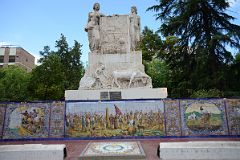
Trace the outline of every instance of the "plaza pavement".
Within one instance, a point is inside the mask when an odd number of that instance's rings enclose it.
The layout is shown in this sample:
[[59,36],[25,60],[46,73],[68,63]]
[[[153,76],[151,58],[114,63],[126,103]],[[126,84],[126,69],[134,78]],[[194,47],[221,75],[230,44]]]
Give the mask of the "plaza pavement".
[[28,141],[30,140],[24,141],[0,141],[0,145],[21,144],[65,144],[67,149],[67,156],[65,160],[77,160],[79,156],[82,152],[89,142],[94,142],[121,141],[140,141],[145,152],[147,160],[159,160],[159,158],[157,155],[157,149],[160,142],[178,142],[197,141],[240,141],[240,138],[190,138],[161,138],[157,139],[118,139],[110,140],[112,139],[98,140],[59,140],[51,141],[53,140],[35,141]]

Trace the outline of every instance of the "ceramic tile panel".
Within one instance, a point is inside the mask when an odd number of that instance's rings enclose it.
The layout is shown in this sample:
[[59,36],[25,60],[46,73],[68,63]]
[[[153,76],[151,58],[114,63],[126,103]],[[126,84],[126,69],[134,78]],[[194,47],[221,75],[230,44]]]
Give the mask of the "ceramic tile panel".
[[50,107],[49,103],[11,103],[7,105],[5,121],[3,138],[6,139],[10,139],[29,138],[46,138],[48,137],[49,125],[49,115]]
[[179,100],[164,100],[165,111],[166,123],[166,136],[181,136],[181,117],[179,107]]
[[226,135],[228,134],[227,123],[225,113],[225,108],[223,99],[205,99],[201,100],[180,100],[181,115],[182,123],[182,130],[183,136],[200,136],[219,135]]
[[3,130],[4,118],[5,114],[6,104],[0,104],[0,140],[2,137]]
[[100,102],[66,102],[66,131],[65,135],[68,137],[111,137],[118,136],[116,137],[143,136],[160,136],[165,135],[164,116],[164,110],[163,101],[159,100],[160,101],[122,101]]
[[65,110],[65,102],[64,102],[58,101],[60,102],[55,102],[51,103],[51,107],[50,124],[50,130],[49,137],[53,137],[60,138],[64,136],[64,126]]
[[229,134],[232,135],[240,135],[240,99],[226,99],[226,105],[227,115],[229,130]]

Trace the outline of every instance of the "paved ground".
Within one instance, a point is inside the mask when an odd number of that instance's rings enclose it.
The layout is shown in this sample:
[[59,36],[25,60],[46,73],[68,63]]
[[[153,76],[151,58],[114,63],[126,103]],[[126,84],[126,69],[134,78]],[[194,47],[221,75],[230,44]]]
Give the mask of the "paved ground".
[[204,138],[200,139],[196,138],[191,139],[181,138],[161,138],[159,139],[134,139],[130,140],[126,139],[108,140],[69,140],[49,141],[14,141],[4,142],[0,142],[0,145],[13,144],[61,144],[65,144],[67,147],[67,156],[66,160],[77,160],[79,156],[89,142],[95,142],[100,141],[98,142],[105,141],[140,141],[145,152],[147,160],[155,160],[159,159],[157,156],[157,148],[160,142],[177,142],[196,141],[240,141],[240,138]]

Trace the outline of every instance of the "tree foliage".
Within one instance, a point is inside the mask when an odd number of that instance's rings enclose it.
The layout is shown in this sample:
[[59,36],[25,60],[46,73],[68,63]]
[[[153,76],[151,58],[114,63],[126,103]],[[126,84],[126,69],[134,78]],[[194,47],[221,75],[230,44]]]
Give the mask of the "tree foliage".
[[165,61],[157,59],[153,59],[151,62],[147,63],[145,63],[146,71],[146,72],[152,79],[152,84],[154,88],[163,87],[165,87],[169,86],[170,80],[170,71],[167,66],[165,62]]
[[226,83],[227,77],[225,76],[226,70],[233,60],[231,52],[227,50],[227,46],[240,49],[240,26],[233,24],[234,17],[230,16],[225,12],[229,5],[228,1],[224,0],[223,1],[215,0],[206,1],[198,0],[159,0],[159,3],[147,9],[157,12],[157,20],[161,20],[163,22],[159,29],[163,36],[177,37],[175,42],[170,44],[166,41],[164,45],[168,52],[165,57],[166,62],[172,71],[171,79],[175,81],[172,86],[176,90],[174,92],[177,97],[188,97],[195,90],[216,88],[220,90],[226,90],[228,87]]
[[28,100],[28,88],[30,77],[31,75],[21,68],[16,66],[7,66],[9,67],[0,69],[0,101],[24,101]]
[[146,26],[145,26],[142,32],[141,38],[141,42],[139,46],[142,51],[143,60],[147,62],[151,61],[159,55],[160,55],[162,45],[162,41],[160,37],[157,33],[155,33],[150,29]]
[[163,59],[163,55],[165,52],[163,48],[163,42],[158,34],[149,28],[145,26],[142,32],[140,46],[139,44],[139,49],[142,50],[143,60],[143,65],[144,63],[146,73],[152,78],[152,81],[153,87],[167,87],[169,83],[169,79],[170,71],[167,65]]
[[32,94],[31,95],[31,99],[34,100],[59,100],[63,98],[64,90],[64,86],[63,82],[65,82],[66,81],[63,70],[62,71],[63,66],[60,60],[60,59],[61,58],[54,54],[46,56],[43,60],[42,58],[42,63],[41,65],[36,67],[32,72],[31,82],[29,86],[29,89]]
[[41,64],[33,70],[32,75],[31,81],[31,85],[29,88],[32,94],[32,99],[45,100],[56,100],[63,99],[64,95],[64,91],[70,89],[77,89],[80,80],[83,75],[84,69],[82,64],[80,60],[82,54],[81,49],[82,45],[75,40],[73,47],[69,47],[65,36],[61,33],[60,39],[56,41],[56,51],[51,51],[50,46],[45,46],[40,53],[41,57],[39,61]]

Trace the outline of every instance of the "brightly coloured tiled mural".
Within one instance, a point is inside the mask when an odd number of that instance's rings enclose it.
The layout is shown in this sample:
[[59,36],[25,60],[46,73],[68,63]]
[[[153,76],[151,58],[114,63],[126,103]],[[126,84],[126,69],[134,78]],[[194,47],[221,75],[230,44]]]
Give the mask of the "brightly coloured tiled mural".
[[69,137],[102,137],[125,136],[123,137],[132,136],[163,136],[165,131],[164,120],[164,110],[163,101],[159,100],[160,101],[132,101],[98,102],[71,102],[67,103],[66,108],[66,135]]
[[222,100],[182,100],[184,101],[180,101],[181,110],[182,122],[182,127],[183,135],[188,136],[192,136],[196,135],[200,136],[217,135],[224,135],[228,134],[227,129],[225,111],[224,101]]
[[5,121],[3,138],[5,139],[26,138],[36,138],[34,137],[40,138],[38,137],[44,138],[48,137],[49,123],[49,110],[50,108],[48,103],[13,103],[7,105]]
[[88,138],[104,138],[121,137],[119,138],[138,137],[143,138],[173,136],[177,137],[188,136],[216,136],[220,135],[231,136],[240,136],[240,99],[178,99],[165,99],[161,100],[140,100],[118,101],[76,101],[21,103],[0,103],[0,139],[22,139],[45,138],[79,138],[83,139]]

